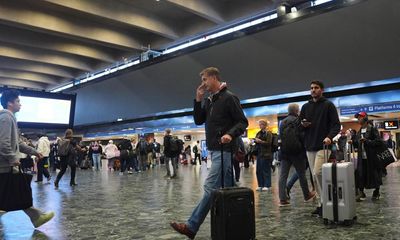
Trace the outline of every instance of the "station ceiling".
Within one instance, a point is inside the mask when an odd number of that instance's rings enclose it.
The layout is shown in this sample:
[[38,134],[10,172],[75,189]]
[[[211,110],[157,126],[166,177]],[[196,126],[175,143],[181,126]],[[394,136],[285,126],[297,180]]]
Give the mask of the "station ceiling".
[[37,89],[49,89],[69,80],[106,67],[115,62],[138,55],[149,47],[153,49],[159,49],[168,45],[197,34],[226,25],[250,16],[275,9],[281,0],[134,0],[5,0],[0,2],[0,85]]

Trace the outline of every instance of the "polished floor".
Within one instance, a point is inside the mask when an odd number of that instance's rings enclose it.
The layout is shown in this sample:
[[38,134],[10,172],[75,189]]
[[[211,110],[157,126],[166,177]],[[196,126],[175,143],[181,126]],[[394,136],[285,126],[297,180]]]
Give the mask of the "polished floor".
[[[56,215],[51,222],[35,230],[26,216],[20,211],[7,213],[1,217],[0,228],[0,239],[53,239],[58,240],[73,239],[186,239],[168,227],[171,220],[185,221],[202,195],[202,183],[207,173],[207,168],[203,166],[180,166],[178,170],[179,178],[170,180],[164,178],[166,170],[162,164],[146,172],[120,176],[115,172],[104,171],[79,170],[77,174],[78,187],[69,187],[69,177],[68,172],[61,181],[59,190],[55,190],[53,185],[32,183],[35,206],[42,209],[55,211]],[[291,206],[286,208],[279,208],[278,203],[277,183],[278,171],[274,172],[272,192],[255,192],[256,206],[256,239],[400,239],[400,164],[398,162],[388,167],[388,175],[385,179],[381,192],[382,198],[376,202],[371,201],[372,191],[367,191],[368,200],[357,204],[357,211],[358,221],[352,227],[336,226],[325,226],[320,218],[314,217],[310,213],[315,207],[315,203],[304,203],[299,184],[295,185],[292,195]],[[255,189],[256,185],[255,174],[255,165],[247,169],[242,169],[241,186],[246,186]],[[195,239],[210,239],[210,220],[208,216]]]

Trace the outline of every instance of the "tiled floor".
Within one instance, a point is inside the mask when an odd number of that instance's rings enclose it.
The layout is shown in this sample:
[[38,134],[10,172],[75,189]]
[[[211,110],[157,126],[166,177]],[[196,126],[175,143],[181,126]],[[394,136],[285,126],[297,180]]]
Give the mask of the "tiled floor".
[[[34,205],[39,208],[56,211],[56,218],[36,231],[32,226],[23,212],[10,212],[1,217],[0,232],[0,239],[54,239],[59,240],[68,239],[186,239],[176,233],[168,226],[171,220],[185,221],[202,195],[202,183],[207,173],[206,167],[194,166],[180,166],[178,179],[170,180],[164,179],[165,171],[164,166],[158,166],[148,172],[121,176],[114,172],[103,171],[99,172],[79,170],[77,174],[78,187],[70,188],[68,172],[61,183],[59,190],[55,190],[53,185],[32,183],[34,195]],[[388,167],[388,175],[385,179],[381,194],[382,198],[377,202],[372,202],[370,198],[372,191],[367,191],[368,200],[357,204],[358,222],[351,227],[333,226],[325,226],[320,218],[313,217],[310,213],[315,207],[315,203],[303,203],[300,186],[296,183],[292,196],[291,206],[281,210],[278,205],[277,180],[278,172],[273,175],[273,187],[271,192],[255,193],[256,205],[256,229],[257,239],[382,239],[400,239],[400,164]],[[242,169],[241,185],[255,189],[256,185],[255,174],[255,169],[252,165],[249,169]],[[210,220],[208,216],[197,235],[196,239],[210,239]]]

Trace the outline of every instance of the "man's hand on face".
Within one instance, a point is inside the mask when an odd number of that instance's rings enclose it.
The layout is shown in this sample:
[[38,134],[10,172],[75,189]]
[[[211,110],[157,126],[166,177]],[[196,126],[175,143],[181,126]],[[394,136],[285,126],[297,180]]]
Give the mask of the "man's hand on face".
[[226,134],[222,136],[221,139],[221,143],[223,144],[230,143],[232,141],[232,137],[228,134]]
[[202,84],[198,86],[197,90],[196,91],[196,101],[200,102],[200,100],[201,102],[205,94],[206,90],[206,86],[204,82],[202,82]]

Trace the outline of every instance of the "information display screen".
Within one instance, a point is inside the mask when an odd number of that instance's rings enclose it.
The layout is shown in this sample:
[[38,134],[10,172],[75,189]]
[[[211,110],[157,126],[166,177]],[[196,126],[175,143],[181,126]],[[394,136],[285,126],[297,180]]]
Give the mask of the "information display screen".
[[392,121],[384,121],[384,129],[387,130],[393,130],[398,129],[398,120],[394,120]]
[[[16,117],[18,122],[32,123],[53,124],[59,124],[66,125],[70,124],[70,119],[72,102],[71,100],[59,99],[45,98],[25,96],[20,96],[20,101],[22,106],[20,111],[16,113]],[[3,109],[1,105],[0,104],[0,109]]]

